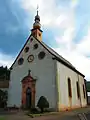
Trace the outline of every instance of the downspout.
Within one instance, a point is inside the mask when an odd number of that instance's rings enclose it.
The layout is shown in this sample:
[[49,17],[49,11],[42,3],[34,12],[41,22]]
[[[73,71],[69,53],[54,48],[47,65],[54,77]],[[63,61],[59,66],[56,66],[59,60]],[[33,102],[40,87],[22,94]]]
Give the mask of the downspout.
[[[81,94],[80,90],[81,92],[80,88],[80,84],[79,84],[79,88],[80,96],[80,105],[82,108],[81,98]],[[77,73],[78,79],[78,83],[81,83],[79,81],[79,75]]]

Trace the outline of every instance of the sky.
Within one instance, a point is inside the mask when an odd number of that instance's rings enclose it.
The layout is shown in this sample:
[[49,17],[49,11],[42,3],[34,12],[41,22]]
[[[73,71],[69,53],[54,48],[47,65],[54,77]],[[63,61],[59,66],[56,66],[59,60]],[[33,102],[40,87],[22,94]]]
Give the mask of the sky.
[[10,67],[14,61],[16,57],[25,43],[30,34],[30,31],[34,22],[34,18],[36,14],[36,9],[38,4],[39,8],[39,14],[41,19],[41,23],[43,32],[43,41],[61,55],[66,59],[72,63],[75,67],[78,70],[83,74],[84,74],[86,79],[90,82],[90,39],[89,41],[90,35],[90,0],[39,0],[0,0],[0,66],[6,66]]

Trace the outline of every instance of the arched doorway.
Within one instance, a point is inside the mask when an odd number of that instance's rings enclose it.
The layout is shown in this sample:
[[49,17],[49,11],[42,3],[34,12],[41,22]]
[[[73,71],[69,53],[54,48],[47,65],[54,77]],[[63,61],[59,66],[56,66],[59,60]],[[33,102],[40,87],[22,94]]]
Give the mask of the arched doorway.
[[32,100],[32,93],[30,88],[28,87],[26,91],[26,108],[31,108]]
[[27,76],[26,76],[22,79],[21,83],[22,81],[22,98],[21,102],[22,108],[27,108],[27,109],[31,107],[34,107],[35,105],[35,90],[36,92],[35,87],[36,83],[36,79],[34,79],[29,75]]

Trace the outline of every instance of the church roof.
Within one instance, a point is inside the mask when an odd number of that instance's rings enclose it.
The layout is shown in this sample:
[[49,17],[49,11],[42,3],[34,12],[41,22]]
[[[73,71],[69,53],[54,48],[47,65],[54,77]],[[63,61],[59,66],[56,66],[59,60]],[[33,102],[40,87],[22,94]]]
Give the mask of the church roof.
[[[72,67],[75,68],[70,62],[65,59],[60,55],[51,48],[48,46],[42,41],[41,41],[45,48],[47,48],[50,53],[52,53],[52,55],[53,55],[58,59],[66,63]],[[53,59],[54,59],[54,58],[53,57]]]
[[48,50],[48,52],[52,54],[52,55],[55,57],[51,59],[55,59],[63,64],[69,68],[76,72],[84,77],[86,77],[84,75],[77,70],[76,69],[72,64],[60,55],[47,45],[42,41],[39,41],[37,38],[33,37],[42,45],[43,45],[44,48]]
[[10,70],[18,58],[20,54],[23,50],[25,46],[29,40],[31,36],[32,36],[46,49],[47,49],[48,52],[54,56],[52,59],[55,59],[63,64],[69,68],[76,72],[84,77],[86,77],[84,75],[77,70],[75,68],[70,62],[65,59],[51,48],[42,41],[40,41],[36,38],[33,36],[33,35],[30,35],[23,47],[17,57],[13,64],[11,65]]

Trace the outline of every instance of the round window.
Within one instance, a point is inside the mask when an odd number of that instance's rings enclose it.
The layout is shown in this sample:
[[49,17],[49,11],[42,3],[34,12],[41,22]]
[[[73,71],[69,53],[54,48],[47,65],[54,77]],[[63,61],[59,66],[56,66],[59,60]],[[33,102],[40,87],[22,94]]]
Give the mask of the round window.
[[38,56],[39,59],[43,59],[45,56],[45,52],[43,51],[39,53]]
[[30,40],[32,43],[33,39],[33,38],[31,38]]
[[25,50],[25,52],[28,52],[29,51],[29,47],[26,47]]
[[34,47],[34,49],[37,49],[38,48],[38,44],[35,44]]
[[21,65],[23,64],[24,60],[25,59],[21,58],[18,60],[18,64]]

